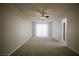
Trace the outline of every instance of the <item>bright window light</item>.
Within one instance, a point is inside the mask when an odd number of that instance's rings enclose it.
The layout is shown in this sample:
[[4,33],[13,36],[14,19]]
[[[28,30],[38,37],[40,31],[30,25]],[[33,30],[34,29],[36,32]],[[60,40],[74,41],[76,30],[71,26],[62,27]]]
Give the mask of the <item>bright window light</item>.
[[48,24],[36,24],[36,36],[39,37],[47,37],[48,35]]

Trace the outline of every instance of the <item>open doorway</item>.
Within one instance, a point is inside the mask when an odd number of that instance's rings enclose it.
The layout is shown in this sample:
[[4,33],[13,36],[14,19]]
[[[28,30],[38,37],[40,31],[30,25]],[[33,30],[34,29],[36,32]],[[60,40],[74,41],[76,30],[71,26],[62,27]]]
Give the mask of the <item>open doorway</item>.
[[65,42],[65,31],[66,29],[65,28],[66,24],[67,23],[63,22],[63,39]]
[[62,43],[65,47],[67,44],[67,18],[64,18],[62,21]]

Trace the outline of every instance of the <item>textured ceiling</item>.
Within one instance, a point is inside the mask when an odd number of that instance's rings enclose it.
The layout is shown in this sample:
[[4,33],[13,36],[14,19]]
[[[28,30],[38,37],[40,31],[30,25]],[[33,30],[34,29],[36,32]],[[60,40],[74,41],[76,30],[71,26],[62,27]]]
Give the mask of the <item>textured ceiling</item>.
[[62,3],[64,4],[59,3],[61,4],[51,3],[31,3],[33,4],[29,3],[24,3],[22,4],[14,4],[18,9],[20,11],[24,14],[26,18],[33,20],[38,19],[40,19],[41,15],[39,14],[43,11],[44,11],[48,13],[50,17],[49,19],[52,19],[50,20],[55,19],[56,19],[56,18],[69,10],[74,6],[77,4],[66,4]]

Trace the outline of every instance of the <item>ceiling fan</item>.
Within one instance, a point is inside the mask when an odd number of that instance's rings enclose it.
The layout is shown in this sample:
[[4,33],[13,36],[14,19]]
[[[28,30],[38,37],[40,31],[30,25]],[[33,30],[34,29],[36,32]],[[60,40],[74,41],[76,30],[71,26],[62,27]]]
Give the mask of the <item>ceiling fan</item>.
[[44,20],[49,18],[49,17],[48,13],[44,12],[42,12],[41,15],[41,19]]
[[45,20],[49,18],[48,11],[47,11],[42,8],[40,9],[42,10],[37,11],[37,15],[38,13],[41,17],[40,18],[41,20]]

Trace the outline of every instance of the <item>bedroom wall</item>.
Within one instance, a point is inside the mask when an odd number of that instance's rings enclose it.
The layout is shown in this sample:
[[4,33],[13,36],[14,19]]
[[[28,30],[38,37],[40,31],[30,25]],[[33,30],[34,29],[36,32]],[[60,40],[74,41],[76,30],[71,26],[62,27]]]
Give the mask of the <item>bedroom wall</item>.
[[75,5],[77,6],[74,6],[68,11],[63,15],[66,16],[68,21],[67,24],[67,29],[68,27],[67,32],[67,46],[71,49],[78,53],[79,53],[79,5]]
[[32,25],[30,21],[28,21],[27,16],[25,19],[25,17],[14,5],[10,4],[0,4],[0,12],[1,10],[0,14],[1,18],[0,16],[0,23],[1,21],[0,28],[1,32],[0,33],[1,33],[0,38],[0,55],[9,55],[19,47],[31,37],[31,30],[32,26],[31,28]]
[[52,34],[53,38],[61,42],[62,38],[62,23],[61,19],[55,19],[57,20],[53,20],[52,27]]

